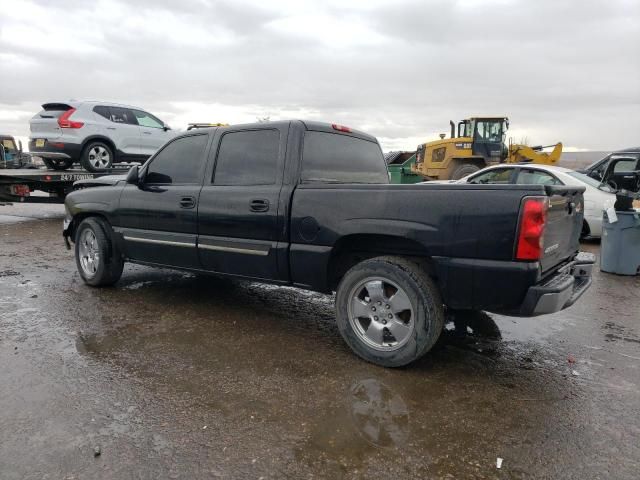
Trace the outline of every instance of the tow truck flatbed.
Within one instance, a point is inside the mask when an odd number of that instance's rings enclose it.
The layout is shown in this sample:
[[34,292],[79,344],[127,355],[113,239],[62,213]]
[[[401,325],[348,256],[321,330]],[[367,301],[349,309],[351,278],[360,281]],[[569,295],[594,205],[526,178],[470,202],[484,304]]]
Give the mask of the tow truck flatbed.
[[[0,203],[16,202],[25,203],[63,203],[67,194],[73,191],[73,185],[75,181],[96,178],[103,176],[126,173],[130,165],[118,165],[117,167],[98,173],[92,173],[82,169],[72,169],[60,171],[43,168],[17,169],[0,169]],[[41,191],[49,194],[49,196],[31,196],[33,191]]]

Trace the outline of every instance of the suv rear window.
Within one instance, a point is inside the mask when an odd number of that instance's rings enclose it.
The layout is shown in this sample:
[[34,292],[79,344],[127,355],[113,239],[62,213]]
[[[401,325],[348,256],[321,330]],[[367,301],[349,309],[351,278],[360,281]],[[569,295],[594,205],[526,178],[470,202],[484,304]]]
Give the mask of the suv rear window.
[[111,115],[110,110],[108,106],[95,106],[93,109],[94,112],[103,117],[109,120],[111,119]]
[[53,118],[57,119],[65,112],[73,108],[72,106],[65,104],[55,103],[42,104],[43,111],[42,109],[37,115],[41,118]]
[[314,131],[306,131],[304,138],[304,145],[301,178],[302,182],[347,183],[381,183],[385,184],[389,183],[389,178],[382,152],[379,145],[374,142],[346,135]]

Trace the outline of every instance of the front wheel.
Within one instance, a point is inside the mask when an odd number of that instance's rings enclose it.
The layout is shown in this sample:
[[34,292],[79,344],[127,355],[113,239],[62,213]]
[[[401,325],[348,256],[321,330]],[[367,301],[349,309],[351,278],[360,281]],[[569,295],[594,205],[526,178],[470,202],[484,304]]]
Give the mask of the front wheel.
[[76,232],[75,243],[75,257],[78,271],[86,284],[93,286],[100,286],[111,285],[118,281],[122,274],[124,263],[121,255],[111,238],[111,228],[107,222],[99,218],[87,218],[80,223]]
[[411,363],[424,355],[434,346],[444,327],[444,309],[438,288],[433,281],[417,263],[401,257],[377,257],[357,264],[346,273],[338,286],[336,300],[337,323],[343,338],[355,353],[369,362],[386,367],[398,367]]

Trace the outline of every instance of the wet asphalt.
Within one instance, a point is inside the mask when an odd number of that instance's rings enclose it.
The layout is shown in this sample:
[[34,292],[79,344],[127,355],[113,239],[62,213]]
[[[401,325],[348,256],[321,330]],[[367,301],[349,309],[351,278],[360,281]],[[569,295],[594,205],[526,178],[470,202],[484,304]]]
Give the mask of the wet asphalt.
[[[532,319],[515,319],[494,315],[468,328],[466,337],[448,330],[435,350],[418,362],[403,369],[385,369],[368,364],[354,356],[341,339],[334,322],[333,297],[298,290],[196,276],[185,273],[128,265],[120,282],[113,288],[95,289],[85,286],[77,273],[72,253],[65,250],[60,236],[62,206],[0,206],[0,479],[320,478],[637,479],[640,475],[640,279],[595,272],[594,285],[579,303],[564,312]],[[598,253],[598,243],[587,243],[583,249]]]

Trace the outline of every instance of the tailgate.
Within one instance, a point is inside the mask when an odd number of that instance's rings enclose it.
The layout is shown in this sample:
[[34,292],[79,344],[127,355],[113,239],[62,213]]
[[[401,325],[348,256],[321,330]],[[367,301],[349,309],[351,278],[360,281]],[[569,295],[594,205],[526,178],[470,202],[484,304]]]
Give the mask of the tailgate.
[[545,186],[545,192],[549,198],[548,203],[547,220],[544,232],[543,255],[540,261],[543,274],[559,264],[574,256],[579,251],[579,239],[582,227],[584,206],[583,195],[586,187],[568,186]]

